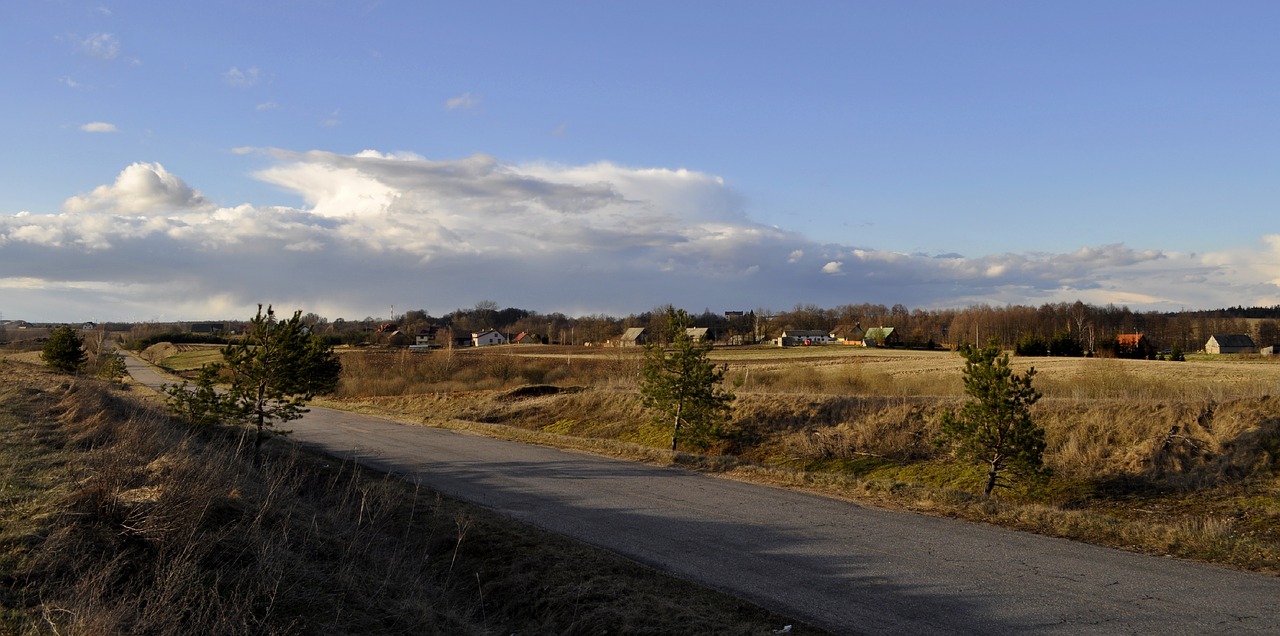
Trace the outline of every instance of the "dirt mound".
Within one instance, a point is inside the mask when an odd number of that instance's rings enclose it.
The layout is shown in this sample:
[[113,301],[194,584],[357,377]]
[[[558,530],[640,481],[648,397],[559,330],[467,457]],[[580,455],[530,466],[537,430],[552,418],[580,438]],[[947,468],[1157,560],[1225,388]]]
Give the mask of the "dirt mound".
[[162,342],[149,346],[140,353],[141,357],[155,364],[159,363],[163,360],[179,353],[179,348],[172,343]]

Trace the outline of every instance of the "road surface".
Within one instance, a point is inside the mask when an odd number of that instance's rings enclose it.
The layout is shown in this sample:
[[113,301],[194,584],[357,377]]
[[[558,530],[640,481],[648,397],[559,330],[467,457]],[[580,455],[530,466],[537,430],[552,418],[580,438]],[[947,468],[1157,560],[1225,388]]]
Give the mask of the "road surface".
[[[1280,578],[1125,552],[982,525],[864,507],[819,496],[716,478],[676,468],[664,468],[431,428],[404,425],[376,417],[318,408],[289,426],[294,441],[415,480],[446,495],[477,503],[524,521],[606,549],[841,634],[1211,634],[1280,633]],[[143,384],[155,385],[165,380],[131,357],[128,370]]]

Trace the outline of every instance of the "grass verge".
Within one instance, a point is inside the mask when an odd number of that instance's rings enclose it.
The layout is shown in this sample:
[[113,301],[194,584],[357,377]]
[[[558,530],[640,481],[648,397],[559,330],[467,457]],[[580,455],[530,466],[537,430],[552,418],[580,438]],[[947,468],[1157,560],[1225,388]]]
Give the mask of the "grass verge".
[[[285,442],[268,444],[260,458],[230,430],[190,429],[176,424],[150,405],[106,384],[54,375],[30,365],[0,362],[0,595],[0,633],[511,634],[691,633],[766,634],[794,622],[743,602],[664,575],[607,552],[577,544],[476,507],[456,502],[401,480],[305,452]],[[791,633],[818,633],[797,623]]]

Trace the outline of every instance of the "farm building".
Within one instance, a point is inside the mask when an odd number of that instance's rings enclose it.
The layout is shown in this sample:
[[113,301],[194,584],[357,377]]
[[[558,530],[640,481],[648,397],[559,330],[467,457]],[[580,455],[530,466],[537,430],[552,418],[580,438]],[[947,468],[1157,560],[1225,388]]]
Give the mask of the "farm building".
[[783,347],[792,346],[798,346],[821,345],[830,343],[834,340],[829,332],[820,330],[784,330],[781,335],[776,341],[778,345]]
[[1204,352],[1214,354],[1250,354],[1257,353],[1257,349],[1252,339],[1248,335],[1232,334],[1214,334],[1207,340]]
[[903,343],[901,336],[893,327],[874,327],[866,330],[863,339],[864,345],[870,347],[890,347],[901,346]]
[[690,327],[686,329],[686,336],[694,342],[702,342],[708,339],[708,328],[702,327]]
[[472,346],[478,347],[485,346],[490,346],[507,344],[507,338],[500,333],[494,330],[485,330],[487,331],[476,332],[471,335]]
[[226,323],[204,322],[192,323],[190,329],[191,334],[212,335],[216,335],[224,333],[228,331]]
[[641,346],[647,343],[648,338],[644,327],[633,327],[625,330],[620,339],[620,345],[625,347],[628,346]]

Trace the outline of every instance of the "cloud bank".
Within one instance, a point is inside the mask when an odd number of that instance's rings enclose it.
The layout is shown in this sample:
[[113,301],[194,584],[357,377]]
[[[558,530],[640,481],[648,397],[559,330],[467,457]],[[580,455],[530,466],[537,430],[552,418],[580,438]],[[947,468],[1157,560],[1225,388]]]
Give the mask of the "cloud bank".
[[193,319],[242,316],[260,302],[349,318],[385,315],[390,305],[442,313],[486,299],[539,311],[628,314],[668,302],[697,311],[872,302],[930,307],[1082,300],[1157,309],[1280,304],[1280,234],[1261,236],[1256,244],[1196,255],[1130,247],[1120,243],[1085,247],[1068,254],[1031,252],[970,256],[895,253],[866,246],[823,244],[791,231],[752,222],[740,197],[717,176],[685,170],[625,167],[605,162],[586,165],[512,164],[484,155],[445,161],[372,151],[351,155],[259,149],[272,163],[254,177],[301,196],[303,206],[220,205],[157,163],[136,163],[125,168],[114,182],[67,199],[58,213],[0,216],[0,292],[4,317],[42,320]]

